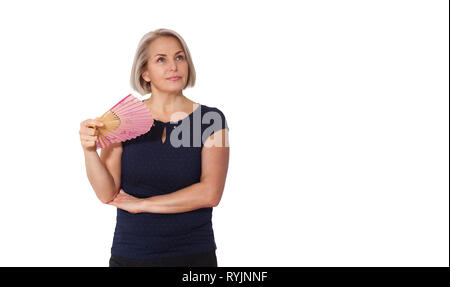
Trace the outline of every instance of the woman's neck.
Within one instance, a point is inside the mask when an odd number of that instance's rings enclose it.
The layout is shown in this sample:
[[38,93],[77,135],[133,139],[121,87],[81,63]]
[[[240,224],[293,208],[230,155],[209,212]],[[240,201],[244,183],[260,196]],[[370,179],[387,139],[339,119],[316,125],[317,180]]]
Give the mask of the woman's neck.
[[147,106],[151,112],[154,118],[163,121],[168,121],[174,113],[179,112],[184,112],[190,114],[195,108],[196,103],[187,98],[183,95],[181,93],[176,95],[168,95],[154,94],[152,93],[151,97],[143,101]]
[[169,113],[178,110],[184,106],[187,100],[181,92],[177,94],[152,93],[150,98],[145,101],[150,105],[153,109],[162,113]]

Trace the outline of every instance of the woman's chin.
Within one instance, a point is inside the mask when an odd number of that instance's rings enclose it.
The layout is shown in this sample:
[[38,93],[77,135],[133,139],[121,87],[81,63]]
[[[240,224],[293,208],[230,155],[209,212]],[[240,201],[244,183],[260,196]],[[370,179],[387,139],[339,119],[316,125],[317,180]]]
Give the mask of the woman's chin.
[[167,92],[174,92],[182,90],[183,86],[181,85],[169,85],[171,86],[167,86],[164,90]]

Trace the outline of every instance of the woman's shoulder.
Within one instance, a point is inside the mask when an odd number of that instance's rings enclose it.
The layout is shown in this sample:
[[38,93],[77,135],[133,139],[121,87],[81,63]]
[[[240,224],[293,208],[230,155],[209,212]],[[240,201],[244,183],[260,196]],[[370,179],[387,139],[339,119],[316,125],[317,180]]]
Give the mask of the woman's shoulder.
[[201,108],[202,122],[207,124],[208,123],[217,123],[223,128],[228,128],[227,120],[226,119],[225,114],[222,110],[222,109],[216,106],[212,106],[203,104],[201,104]]
[[200,104],[202,109],[203,114],[204,113],[211,112],[216,112],[221,114],[225,114],[224,113],[221,108],[220,108],[216,106],[211,106],[203,104]]

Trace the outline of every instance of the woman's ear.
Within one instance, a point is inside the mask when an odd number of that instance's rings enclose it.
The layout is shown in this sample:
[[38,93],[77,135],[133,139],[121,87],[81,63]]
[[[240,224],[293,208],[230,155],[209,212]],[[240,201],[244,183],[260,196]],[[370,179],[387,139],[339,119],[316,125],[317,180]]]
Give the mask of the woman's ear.
[[150,82],[151,80],[148,75],[148,72],[146,71],[144,72],[143,72],[141,76],[142,76],[142,77],[145,81]]

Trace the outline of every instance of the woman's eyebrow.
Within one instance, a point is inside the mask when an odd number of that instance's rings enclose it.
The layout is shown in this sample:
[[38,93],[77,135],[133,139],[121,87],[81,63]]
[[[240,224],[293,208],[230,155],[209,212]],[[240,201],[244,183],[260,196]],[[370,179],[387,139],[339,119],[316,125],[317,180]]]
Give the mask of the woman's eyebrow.
[[[162,56],[168,56],[165,54],[156,54],[154,57],[161,55]],[[176,51],[175,55],[180,54],[178,53],[183,52],[183,50],[181,50],[177,52]]]

